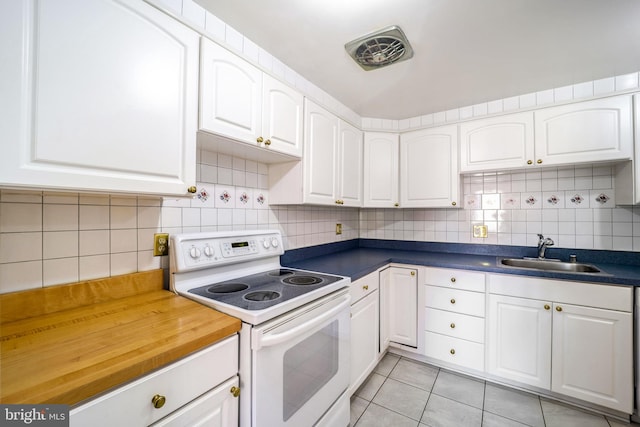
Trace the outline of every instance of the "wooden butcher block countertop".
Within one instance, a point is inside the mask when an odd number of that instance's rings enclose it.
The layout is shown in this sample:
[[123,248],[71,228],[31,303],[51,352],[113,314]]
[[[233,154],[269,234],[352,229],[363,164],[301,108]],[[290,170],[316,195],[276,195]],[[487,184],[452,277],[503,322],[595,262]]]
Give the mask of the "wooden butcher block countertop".
[[241,326],[241,321],[163,289],[163,274],[162,269],[91,281],[0,295],[0,404],[26,404],[55,403],[73,405],[173,362],[239,331]]

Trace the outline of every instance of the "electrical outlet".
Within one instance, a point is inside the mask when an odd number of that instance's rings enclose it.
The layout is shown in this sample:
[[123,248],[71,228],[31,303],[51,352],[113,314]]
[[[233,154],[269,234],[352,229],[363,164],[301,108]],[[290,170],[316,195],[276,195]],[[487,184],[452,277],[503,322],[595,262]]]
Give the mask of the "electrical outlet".
[[336,226],[336,235],[341,235],[342,233],[342,225],[341,223],[337,223]]
[[476,238],[487,238],[488,236],[488,227],[485,225],[474,225],[473,228],[473,237]]
[[169,234],[165,233],[154,233],[154,247],[153,256],[163,256],[168,255],[169,239]]

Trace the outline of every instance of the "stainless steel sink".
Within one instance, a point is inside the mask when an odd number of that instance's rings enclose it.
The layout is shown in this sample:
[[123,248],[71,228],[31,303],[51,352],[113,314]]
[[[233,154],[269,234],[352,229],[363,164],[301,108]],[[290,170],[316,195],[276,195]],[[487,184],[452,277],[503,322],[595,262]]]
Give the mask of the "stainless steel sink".
[[557,260],[550,260],[531,258],[506,258],[499,261],[502,265],[511,267],[533,269],[544,271],[549,271],[573,273],[599,273],[602,271],[592,265],[574,262],[565,262]]

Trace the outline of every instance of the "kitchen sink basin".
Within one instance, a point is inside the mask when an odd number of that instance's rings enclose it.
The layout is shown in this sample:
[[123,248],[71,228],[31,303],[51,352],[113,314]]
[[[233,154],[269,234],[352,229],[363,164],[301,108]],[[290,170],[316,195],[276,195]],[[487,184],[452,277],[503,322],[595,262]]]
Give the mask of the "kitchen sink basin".
[[557,260],[551,260],[531,258],[507,258],[501,259],[500,263],[505,266],[520,268],[533,269],[544,271],[575,273],[599,273],[602,271],[592,265],[574,262],[565,262]]

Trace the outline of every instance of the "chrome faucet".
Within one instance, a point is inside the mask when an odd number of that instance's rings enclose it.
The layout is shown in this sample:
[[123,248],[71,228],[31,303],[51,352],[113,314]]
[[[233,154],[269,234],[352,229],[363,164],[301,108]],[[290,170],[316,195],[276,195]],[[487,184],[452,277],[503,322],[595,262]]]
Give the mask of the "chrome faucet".
[[538,234],[539,239],[538,244],[538,258],[540,259],[544,259],[545,257],[545,252],[547,247],[552,246],[554,245],[554,241],[550,238],[545,238],[542,234]]

